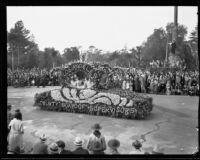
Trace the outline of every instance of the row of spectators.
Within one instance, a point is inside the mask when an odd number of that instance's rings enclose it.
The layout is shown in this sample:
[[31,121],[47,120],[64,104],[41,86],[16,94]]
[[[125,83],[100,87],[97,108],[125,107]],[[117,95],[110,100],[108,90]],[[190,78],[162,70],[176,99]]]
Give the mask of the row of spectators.
[[124,89],[128,89],[136,92],[145,93],[161,94],[174,95],[199,95],[199,72],[197,71],[180,71],[182,70],[174,71],[169,71],[171,70],[165,71],[158,71],[154,72],[146,71],[138,69],[132,69],[123,82],[122,88]]
[[[23,145],[23,138],[24,130],[22,118],[22,114],[18,108],[16,111],[15,109],[14,117],[10,119],[9,123],[8,124],[8,150],[7,154],[124,154],[119,152],[120,142],[118,139],[110,139],[106,144],[106,140],[105,137],[101,132],[102,127],[98,123],[93,125],[92,128],[93,132],[89,135],[87,142],[86,147],[83,147],[84,140],[80,137],[76,137],[74,141],[75,150],[69,150],[67,145],[66,144],[63,140],[60,140],[47,144],[47,138],[44,133],[41,136],[38,141],[32,147],[30,151],[26,152],[25,153],[26,148],[27,147]],[[131,152],[128,154],[164,154],[164,149],[157,145],[155,146],[153,151],[151,153],[147,152],[145,152],[142,146],[142,141],[138,140],[135,140],[132,144],[133,147]],[[8,106],[8,113],[10,113],[10,106]]]
[[33,68],[31,69],[18,69],[13,71],[10,69],[7,70],[7,85],[10,86],[18,87],[31,86],[48,86],[48,85],[52,86],[56,86],[60,85],[59,78],[59,72],[53,72],[50,70],[37,68]]
[[[123,89],[128,89],[136,92],[143,93],[163,94],[172,95],[199,95],[199,71],[188,71],[178,70],[174,71],[170,70],[159,71],[161,70],[151,71],[131,68],[124,79],[123,81],[121,77],[114,76],[114,80],[116,84],[120,84],[117,86]],[[25,86],[38,86],[36,87],[43,86],[58,86],[62,84],[60,77],[60,73],[58,69],[58,71],[49,71],[45,69],[34,68],[32,69],[24,69],[20,70],[12,71],[8,68],[8,74],[7,78],[8,86],[20,87]]]

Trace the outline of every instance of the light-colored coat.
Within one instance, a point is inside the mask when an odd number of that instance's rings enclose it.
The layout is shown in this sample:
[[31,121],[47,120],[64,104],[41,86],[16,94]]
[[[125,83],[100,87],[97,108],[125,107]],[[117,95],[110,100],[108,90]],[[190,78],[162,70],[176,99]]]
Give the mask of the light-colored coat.
[[9,126],[10,128],[11,126],[11,129],[8,137],[9,149],[10,151],[11,149],[11,151],[15,149],[16,146],[19,146],[21,149],[23,145],[23,136],[24,130],[22,121],[15,118],[14,119],[10,121]]

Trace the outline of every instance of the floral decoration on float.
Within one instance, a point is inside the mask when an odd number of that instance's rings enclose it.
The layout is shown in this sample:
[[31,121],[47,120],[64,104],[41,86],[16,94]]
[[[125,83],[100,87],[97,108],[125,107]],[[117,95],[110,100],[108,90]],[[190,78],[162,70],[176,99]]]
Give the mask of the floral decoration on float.
[[[56,89],[37,94],[35,96],[35,106],[39,106],[43,110],[59,111],[77,113],[83,113],[93,115],[114,117],[118,118],[137,119],[143,119],[147,117],[153,109],[152,98],[146,95],[142,95],[128,90],[123,90],[117,86],[119,81],[123,81],[123,76],[125,75],[121,69],[113,68],[106,64],[93,63],[93,64],[86,63],[80,62],[74,62],[61,69],[62,74],[61,75],[62,82],[63,85],[61,89]],[[116,76],[119,76],[116,84]]]

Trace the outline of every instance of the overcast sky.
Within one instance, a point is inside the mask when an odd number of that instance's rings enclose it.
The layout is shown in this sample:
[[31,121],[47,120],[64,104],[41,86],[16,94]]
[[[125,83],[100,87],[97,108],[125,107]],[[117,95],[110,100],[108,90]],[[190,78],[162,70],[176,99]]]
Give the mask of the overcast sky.
[[[39,45],[39,49],[42,50],[47,47],[53,47],[62,53],[65,47],[82,46],[83,50],[88,48],[91,45],[106,51],[112,51],[124,48],[125,44],[129,48],[135,47],[142,44],[153,31],[155,28],[166,27],[166,23],[174,21],[174,6],[166,7],[152,7],[148,6],[138,7],[110,7],[106,6],[98,7],[63,7],[65,6],[59,7],[58,6],[52,7],[28,7],[7,7],[7,30],[10,30],[18,20],[23,20],[25,28],[29,29],[35,37],[35,42]],[[188,34],[194,29],[197,24],[197,7],[178,7],[178,23],[185,25],[188,29]]]

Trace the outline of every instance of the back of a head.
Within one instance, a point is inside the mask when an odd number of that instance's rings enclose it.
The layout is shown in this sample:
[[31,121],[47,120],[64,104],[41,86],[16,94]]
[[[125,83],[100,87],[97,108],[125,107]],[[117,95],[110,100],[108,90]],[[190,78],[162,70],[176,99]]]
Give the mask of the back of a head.
[[15,118],[19,120],[22,120],[22,116],[21,112],[15,112],[14,117]]
[[132,143],[132,146],[136,149],[140,149],[142,146],[141,142],[137,140],[136,141]]
[[61,140],[60,140],[55,143],[59,146],[57,147],[64,149],[65,147],[65,143]]

